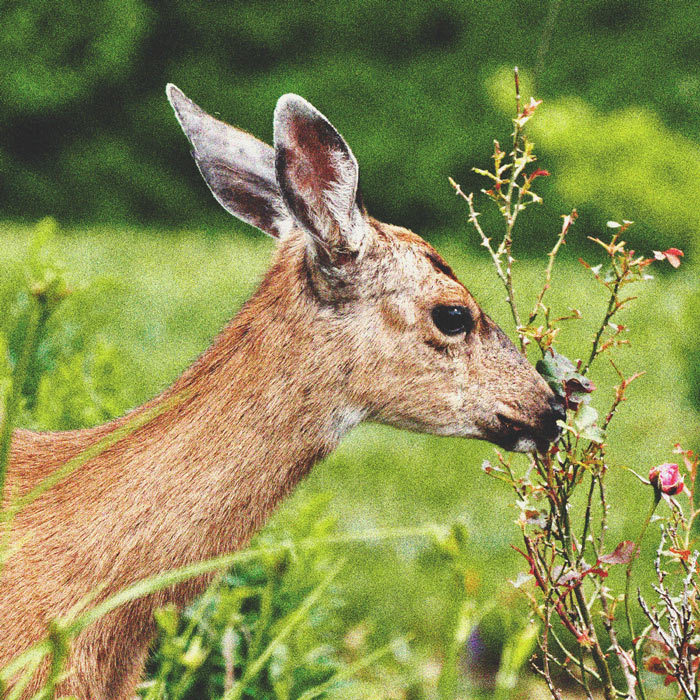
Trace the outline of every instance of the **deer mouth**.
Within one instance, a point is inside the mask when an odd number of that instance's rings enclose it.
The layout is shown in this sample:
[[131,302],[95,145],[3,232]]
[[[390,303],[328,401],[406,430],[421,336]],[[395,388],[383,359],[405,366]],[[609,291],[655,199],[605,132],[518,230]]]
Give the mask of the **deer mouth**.
[[545,453],[548,449],[550,444],[556,440],[561,434],[561,429],[557,423],[563,417],[561,411],[554,409],[540,420],[536,426],[505,415],[497,412],[499,427],[494,433],[490,440],[506,450],[516,452],[534,452]]

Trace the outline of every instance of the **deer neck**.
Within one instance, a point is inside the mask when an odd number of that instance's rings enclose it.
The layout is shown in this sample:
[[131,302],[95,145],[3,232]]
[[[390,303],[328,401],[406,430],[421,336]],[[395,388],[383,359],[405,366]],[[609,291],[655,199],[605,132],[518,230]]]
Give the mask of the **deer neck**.
[[353,366],[352,349],[333,340],[327,315],[333,312],[319,304],[307,277],[303,274],[304,256],[292,246],[283,247],[260,288],[213,344],[158,401],[184,396],[181,404],[159,416],[145,433],[159,459],[164,482],[154,488],[171,505],[173,515],[190,534],[196,524],[203,538],[183,539],[178,561],[184,562],[242,546],[266,519],[275,505],[307,474],[312,465],[332,451],[345,433],[363,418],[363,411],[353,402],[348,380]]
[[[273,266],[257,292],[211,346],[166,392],[130,415],[155,410],[154,416],[63,480],[18,515],[13,532],[29,551],[32,570],[4,568],[7,579],[53,581],[60,570],[66,586],[47,586],[44,615],[62,614],[99,585],[106,596],[142,578],[241,548],[314,463],[334,449],[344,433],[364,417],[353,402],[349,386],[355,352],[337,341],[327,324],[334,311],[322,308],[302,271],[304,257],[283,243]],[[10,467],[16,490],[22,492],[36,480],[36,461],[51,471],[116,429],[129,425],[129,416],[104,426],[77,432],[35,434],[19,430]],[[124,639],[134,639],[133,649],[143,654],[150,638],[153,608],[168,601],[187,603],[207,582],[201,578],[138,601],[84,633],[90,653],[120,654]],[[52,561],[43,556],[50,546],[57,553]],[[23,592],[23,585],[1,589]],[[38,618],[31,634],[43,628]]]

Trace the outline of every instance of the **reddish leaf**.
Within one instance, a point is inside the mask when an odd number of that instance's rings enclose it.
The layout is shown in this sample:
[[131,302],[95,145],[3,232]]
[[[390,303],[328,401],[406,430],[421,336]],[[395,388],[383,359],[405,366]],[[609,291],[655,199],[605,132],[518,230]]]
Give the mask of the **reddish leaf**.
[[593,643],[591,639],[586,630],[585,631],[580,632],[576,635],[577,641],[580,646],[586,648],[593,648]]
[[582,376],[575,376],[564,380],[563,385],[567,394],[580,393],[592,393],[596,388],[592,381]]
[[599,562],[613,565],[616,564],[626,564],[631,561],[635,553],[636,546],[634,542],[630,541],[622,541],[616,548],[614,552],[600,557]]
[[656,656],[650,656],[645,658],[643,665],[646,670],[659,675],[667,675],[671,669],[671,665],[667,659]]
[[550,176],[550,174],[547,170],[541,169],[537,169],[528,178],[531,183],[534,179],[535,179],[540,176]]
[[564,586],[572,589],[578,587],[586,575],[597,575],[603,578],[609,576],[607,571],[598,566],[586,568],[580,571],[571,570],[561,575],[562,567],[555,567],[552,572],[552,577],[558,586]]
[[685,256],[684,255],[683,251],[677,248],[670,248],[664,251],[653,251],[654,257],[658,260],[662,260],[666,259],[674,268],[678,268],[681,263],[680,258]]
[[671,254],[667,252],[666,255],[667,258],[672,267],[677,268],[680,266],[681,262],[679,257],[675,255]]
[[557,585],[568,586],[576,587],[572,585],[579,582],[583,574],[579,572],[572,570],[557,578]]
[[530,116],[535,110],[542,102],[542,100],[537,100],[533,97],[531,97],[530,103],[525,106],[522,111],[522,117]]

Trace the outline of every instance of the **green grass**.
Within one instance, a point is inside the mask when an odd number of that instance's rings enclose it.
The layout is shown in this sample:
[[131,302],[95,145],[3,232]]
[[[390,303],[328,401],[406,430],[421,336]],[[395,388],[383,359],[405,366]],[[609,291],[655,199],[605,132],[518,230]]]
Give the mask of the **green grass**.
[[[171,382],[208,344],[260,281],[274,248],[271,239],[232,231],[230,236],[213,237],[202,231],[95,229],[63,232],[57,239],[57,252],[65,263],[74,293],[51,320],[54,334],[67,327],[89,339],[97,339],[116,348],[127,405],[142,403]],[[328,511],[338,519],[340,531],[463,519],[470,538],[468,587],[480,602],[495,598],[502,604],[493,624],[496,637],[508,624],[509,611],[520,598],[506,581],[516,575],[522,563],[509,545],[519,542],[509,490],[480,471],[481,463],[494,449],[485,443],[413,434],[375,425],[364,425],[355,430],[332,456],[319,465],[274,517],[277,524],[293,523],[300,506],[318,493],[330,493]],[[688,400],[690,392],[687,319],[698,294],[697,269],[688,264],[637,289],[639,298],[623,319],[631,328],[632,347],[619,349],[616,361],[626,374],[645,369],[648,374],[633,385],[610,438],[611,463],[628,466],[644,474],[650,466],[670,459],[674,442],[697,449],[700,419]],[[420,542],[404,541],[387,545],[355,545],[342,552],[349,560],[339,576],[347,599],[347,625],[369,619],[372,637],[378,644],[410,630],[425,653],[441,655],[457,590],[442,561]],[[566,259],[555,272],[550,302],[562,316],[570,306],[579,308],[587,318],[567,325],[559,348],[574,359],[588,352],[591,332],[604,309],[605,297],[578,262]],[[513,334],[503,295],[482,249],[461,231],[437,246],[488,313]],[[648,505],[646,491],[629,472],[615,468],[609,479],[611,542],[633,537]],[[2,268],[12,272],[0,278],[0,301],[5,299],[29,240],[29,228],[8,224],[1,226]],[[515,277],[529,308],[544,270],[544,262],[519,262]],[[593,403],[602,410],[612,398],[613,375],[604,358],[590,375],[599,387]]]

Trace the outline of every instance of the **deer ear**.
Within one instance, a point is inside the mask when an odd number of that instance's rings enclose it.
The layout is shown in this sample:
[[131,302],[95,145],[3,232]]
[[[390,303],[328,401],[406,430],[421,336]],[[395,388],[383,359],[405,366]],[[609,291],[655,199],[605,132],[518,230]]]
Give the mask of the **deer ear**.
[[356,159],[344,139],[327,119],[307,101],[295,94],[285,94],[278,100],[274,116],[275,165],[278,183],[287,208],[296,221],[309,233],[317,253],[324,253],[332,264],[337,265],[360,255],[368,230],[358,191],[358,167]]
[[281,236],[292,228],[293,222],[281,195],[276,179],[274,149],[251,135],[214,118],[205,112],[173,84],[167,84],[166,91],[169,101],[183,130],[193,147],[192,155],[206,183],[216,199],[230,213],[276,238]]

